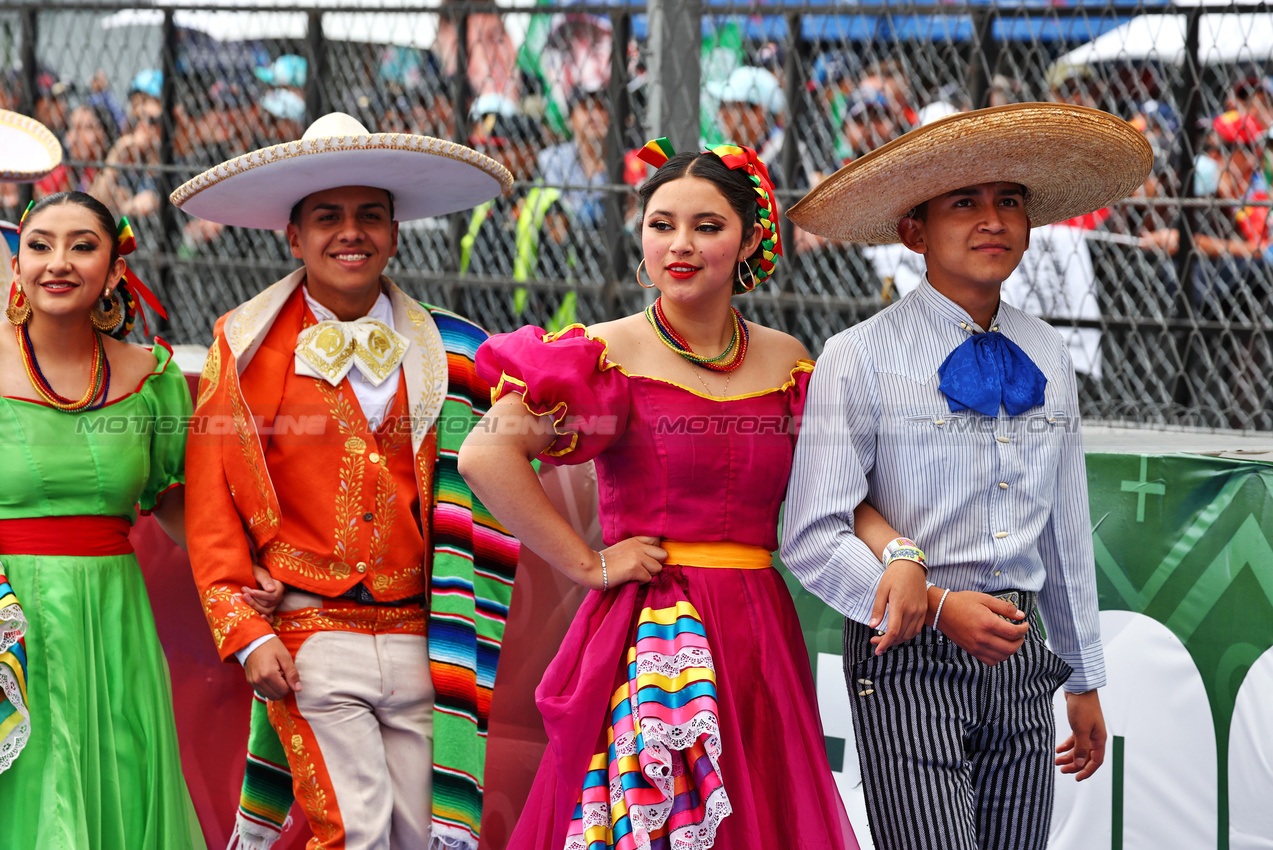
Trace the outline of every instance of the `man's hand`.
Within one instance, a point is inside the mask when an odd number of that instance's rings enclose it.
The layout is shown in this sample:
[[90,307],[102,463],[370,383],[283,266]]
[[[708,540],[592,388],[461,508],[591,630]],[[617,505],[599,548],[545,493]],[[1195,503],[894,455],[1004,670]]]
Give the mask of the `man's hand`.
[[271,616],[283,597],[285,587],[283,583],[273,578],[265,567],[253,563],[252,572],[260,588],[241,587],[241,595],[245,602],[261,615],[267,617]]
[[924,624],[928,605],[924,570],[916,561],[901,559],[895,561],[886,569],[878,587],[869,624],[872,629],[877,629],[887,613],[888,625],[884,635],[876,635],[871,638],[876,654],[880,655],[892,646],[906,641],[918,634]]
[[1107,737],[1106,730],[1097,690],[1093,689],[1082,693],[1066,693],[1067,712],[1072,734],[1057,749],[1058,756],[1055,761],[1063,774],[1075,774],[1076,781],[1082,781],[1094,774],[1103,762]]
[[[970,591],[952,592],[947,595],[936,627],[963,649],[985,664],[992,666],[1010,657],[1021,647],[1029,629],[1028,623],[1011,623],[1001,617],[1020,620],[1026,616],[1010,602],[987,594]],[[928,594],[935,613],[936,601],[944,591],[933,587]]]
[[271,639],[264,642],[249,654],[244,664],[244,668],[248,681],[261,696],[273,700],[283,699],[292,691],[298,692],[302,689],[299,676],[290,653],[280,639]]

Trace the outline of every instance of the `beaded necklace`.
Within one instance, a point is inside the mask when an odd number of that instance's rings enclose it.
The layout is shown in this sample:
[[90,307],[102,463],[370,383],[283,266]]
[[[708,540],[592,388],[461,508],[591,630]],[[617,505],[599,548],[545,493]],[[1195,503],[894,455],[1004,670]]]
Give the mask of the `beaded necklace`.
[[737,309],[731,306],[733,325],[733,334],[729,346],[720,354],[714,357],[708,357],[695,354],[684,338],[672,327],[661,310],[661,297],[646,309],[645,314],[660,340],[670,349],[695,365],[718,372],[732,372],[742,365],[747,350],[749,334],[746,325]]
[[37,361],[27,325],[23,324],[15,329],[27,376],[39,395],[50,405],[67,412],[98,409],[104,405],[109,394],[110,368],[100,333],[95,333],[96,346],[91,367],[93,379],[85,395],[76,401],[61,396],[55,392],[43,374]]

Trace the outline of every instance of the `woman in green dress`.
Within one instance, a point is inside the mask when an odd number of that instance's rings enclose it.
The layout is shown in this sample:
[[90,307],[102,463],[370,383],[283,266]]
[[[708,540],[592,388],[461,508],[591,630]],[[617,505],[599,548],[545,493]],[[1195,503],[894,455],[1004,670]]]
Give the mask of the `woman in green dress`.
[[30,208],[21,225],[12,292],[0,333],[0,569],[9,587],[0,586],[0,614],[26,632],[6,653],[8,676],[0,701],[0,849],[183,850],[205,846],[181,771],[167,667],[158,641],[144,583],[126,534],[138,510],[152,511],[172,538],[183,543],[183,455],[191,401],[185,380],[161,340],[151,349],[116,340],[130,329],[138,295],[149,295],[121,258],[133,245],[126,221],[118,229],[107,208],[86,194],[52,195]]

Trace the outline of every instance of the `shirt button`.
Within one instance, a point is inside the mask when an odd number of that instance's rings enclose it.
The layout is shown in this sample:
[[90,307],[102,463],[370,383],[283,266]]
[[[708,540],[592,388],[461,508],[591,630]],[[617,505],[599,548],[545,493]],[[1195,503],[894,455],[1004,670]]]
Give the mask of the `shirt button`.
[[1002,443],[1011,443],[1011,438],[1007,436],[996,436],[996,440]]
[[375,452],[371,452],[368,456],[369,461],[374,464],[379,462],[380,458],[379,454]]
[[364,562],[358,562],[355,567],[356,571],[360,573],[365,573],[367,570],[367,564]]
[[999,531],[994,534],[994,538],[1001,539],[1008,537],[1008,532],[1004,531]]
[[371,522],[374,518],[374,513],[368,512],[363,515],[363,520],[367,522]]
[[994,576],[998,577],[1001,573],[1002,572],[997,570],[994,572]]
[[1008,489],[1009,485],[1005,482],[1000,482],[997,486],[1001,489]]

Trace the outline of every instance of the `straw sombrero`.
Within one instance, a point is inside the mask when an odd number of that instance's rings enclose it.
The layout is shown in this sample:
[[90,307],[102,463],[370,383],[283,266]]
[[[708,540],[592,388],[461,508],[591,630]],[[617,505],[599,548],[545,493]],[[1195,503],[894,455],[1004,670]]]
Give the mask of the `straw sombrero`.
[[1032,227],[1063,221],[1100,209],[1131,194],[1146,180],[1153,164],[1153,150],[1145,138],[1128,123],[1108,113],[1087,107],[1050,103],[1022,103],[952,115],[912,131],[855,160],[826,179],[787,212],[787,217],[802,229],[827,238],[874,244],[899,242],[897,223],[915,206],[950,191],[987,182],[1015,182],[1027,188],[1026,208]]
[[496,161],[460,144],[427,136],[391,133],[372,134],[352,116],[337,112],[318,118],[298,141],[279,144],[238,156],[191,179],[171,194],[171,202],[193,216],[226,225],[275,230],[286,228],[292,206],[311,193],[346,186],[381,187],[393,193],[396,221],[409,221],[468,209],[499,195],[512,186],[512,175]]
[[0,110],[0,182],[33,182],[41,179],[56,168],[62,162],[62,148],[54,134],[39,121],[12,111]]

